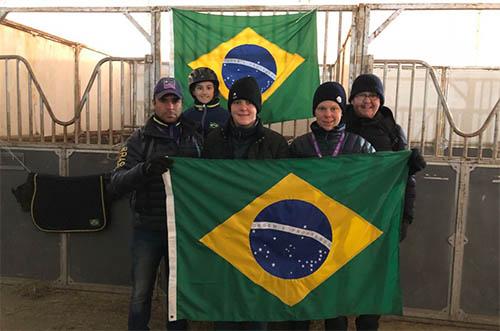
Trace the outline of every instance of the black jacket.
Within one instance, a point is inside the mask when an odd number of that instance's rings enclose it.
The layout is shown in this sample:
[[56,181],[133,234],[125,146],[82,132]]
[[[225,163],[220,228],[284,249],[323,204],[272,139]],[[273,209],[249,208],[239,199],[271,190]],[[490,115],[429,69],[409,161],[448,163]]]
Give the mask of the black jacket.
[[370,143],[360,136],[346,131],[345,128],[345,124],[342,123],[330,131],[326,131],[319,126],[315,120],[310,126],[312,131],[294,139],[290,146],[290,156],[293,157],[320,157],[319,156],[314,146],[314,138],[316,142],[322,157],[330,156],[335,149],[342,135],[344,135],[343,143],[339,148],[339,154],[370,153],[374,153],[375,150]]
[[190,119],[192,121],[200,124],[199,129],[205,138],[209,132],[218,127],[224,126],[229,118],[230,117],[230,113],[220,105],[219,99],[216,98],[208,104],[201,104],[197,101],[195,101],[195,104],[191,107],[184,111],[183,117]]
[[205,141],[203,148],[203,157],[213,159],[269,159],[284,158],[288,157],[288,145],[286,139],[278,133],[270,129],[263,127],[259,119],[256,124],[247,137],[243,137],[245,133],[240,129],[235,127],[231,119],[224,127],[220,127],[210,132]]
[[131,205],[134,215],[134,226],[154,230],[163,230],[166,224],[165,195],[164,185],[161,177],[146,177],[142,167],[145,161],[159,155],[191,157],[200,157],[201,153],[202,137],[196,130],[196,125],[192,122],[183,118],[177,123],[168,125],[151,116],[144,127],[137,130],[130,136],[120,151],[116,166],[111,177],[111,186],[114,192],[120,195],[131,192]]
[[[391,110],[385,106],[381,107],[374,117],[371,119],[357,117],[355,113],[352,105],[348,105],[346,110],[343,115],[343,120],[346,124],[346,130],[357,134],[361,136],[371,143],[377,151],[398,151],[406,149],[408,144],[406,136],[401,127],[396,123]],[[414,215],[414,207],[416,192],[416,187],[415,176],[409,176],[407,183],[405,194],[405,201],[403,219],[410,223],[412,222]]]

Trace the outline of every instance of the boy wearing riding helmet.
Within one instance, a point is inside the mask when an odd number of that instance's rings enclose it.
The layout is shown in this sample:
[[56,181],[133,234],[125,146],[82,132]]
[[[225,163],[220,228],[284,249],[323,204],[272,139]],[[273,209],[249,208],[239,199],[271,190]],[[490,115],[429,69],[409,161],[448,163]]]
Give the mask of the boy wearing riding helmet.
[[206,67],[201,67],[193,70],[188,77],[189,90],[194,100],[194,105],[183,113],[183,116],[194,122],[199,123],[201,131],[204,137],[212,130],[225,124],[229,117],[229,113],[227,110],[220,106],[220,102],[218,97],[219,83],[218,79],[214,71]]

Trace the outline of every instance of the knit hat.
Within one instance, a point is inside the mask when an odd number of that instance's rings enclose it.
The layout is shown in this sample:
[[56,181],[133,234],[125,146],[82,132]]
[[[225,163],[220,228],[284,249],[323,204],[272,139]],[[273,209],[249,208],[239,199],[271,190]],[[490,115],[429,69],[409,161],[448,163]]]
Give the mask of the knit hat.
[[257,82],[254,77],[244,77],[234,82],[229,91],[228,104],[228,110],[230,110],[232,104],[235,100],[242,99],[248,100],[250,102],[256,107],[257,113],[259,113],[261,109],[262,104],[261,97],[261,92]]
[[315,110],[320,103],[324,101],[329,100],[336,102],[344,112],[346,104],[346,94],[344,88],[339,83],[335,82],[325,82],[319,86],[316,90],[314,94],[313,101],[313,106],[312,110],[314,116]]
[[359,93],[366,92],[371,92],[375,93],[379,96],[380,100],[380,106],[382,106],[385,100],[384,95],[384,90],[383,85],[380,79],[376,75],[370,74],[363,74],[358,76],[354,81],[351,89],[349,99],[350,103],[354,97]]

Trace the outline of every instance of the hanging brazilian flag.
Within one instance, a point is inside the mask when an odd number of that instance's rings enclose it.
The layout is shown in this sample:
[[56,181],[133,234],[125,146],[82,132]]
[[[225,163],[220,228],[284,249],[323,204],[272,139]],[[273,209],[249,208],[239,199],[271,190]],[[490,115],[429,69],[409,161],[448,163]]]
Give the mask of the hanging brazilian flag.
[[[204,14],[183,10],[173,9],[174,38],[174,56],[175,76],[187,91],[187,77],[192,70],[199,67],[210,67],[217,75],[220,83],[219,94],[227,100],[230,88],[236,79],[248,76],[255,77],[262,91],[263,108],[260,116],[264,124],[311,117],[312,96],[319,83],[319,71],[317,57],[316,28],[316,13],[312,12],[286,15],[260,16],[228,16]],[[187,104],[192,101],[187,99]]]
[[402,310],[399,280],[399,226],[402,215],[403,199],[408,171],[406,164],[410,152],[402,151],[319,159],[258,160],[209,160],[176,158],[173,170],[164,174],[167,197],[169,257],[169,319],[248,321],[295,320],[321,319],[354,314],[400,314]]

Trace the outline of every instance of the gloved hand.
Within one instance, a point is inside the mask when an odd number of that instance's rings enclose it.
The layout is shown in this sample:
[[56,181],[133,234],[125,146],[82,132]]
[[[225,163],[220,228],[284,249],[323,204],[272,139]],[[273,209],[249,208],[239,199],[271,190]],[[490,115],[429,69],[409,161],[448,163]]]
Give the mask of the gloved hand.
[[406,219],[403,218],[400,228],[400,235],[399,240],[400,242],[404,240],[406,238],[407,234],[407,230],[410,223],[410,221]]
[[157,156],[144,162],[143,167],[143,171],[146,176],[159,176],[173,167],[174,160],[170,158],[167,156]]
[[426,163],[423,157],[420,152],[417,148],[412,148],[410,157],[408,161],[409,171],[409,175],[412,175],[419,171],[423,170],[426,166]]

